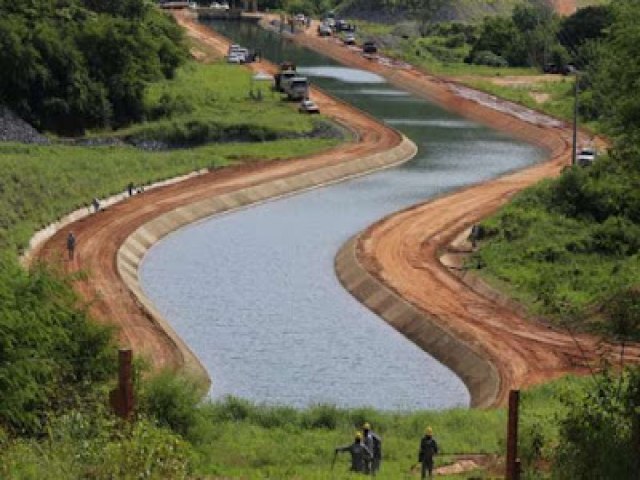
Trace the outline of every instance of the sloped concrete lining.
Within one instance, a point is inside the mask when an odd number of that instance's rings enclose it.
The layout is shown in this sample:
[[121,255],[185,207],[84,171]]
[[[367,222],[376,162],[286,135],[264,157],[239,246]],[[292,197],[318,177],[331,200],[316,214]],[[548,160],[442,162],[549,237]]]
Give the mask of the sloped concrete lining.
[[157,310],[141,288],[138,271],[145,254],[153,245],[167,235],[182,227],[215,215],[228,212],[251,205],[359,176],[403,163],[414,157],[417,152],[417,146],[406,137],[402,137],[400,143],[386,152],[377,153],[335,165],[320,168],[281,179],[246,188],[242,188],[181,207],[159,216],[137,228],[123,243],[118,250],[116,261],[119,275],[157,327],[161,329],[170,339],[182,356],[185,371],[199,379],[203,383],[210,384],[210,378],[204,367],[196,356]]
[[470,391],[472,407],[488,407],[494,405],[500,389],[500,377],[494,365],[480,353],[475,351],[473,346],[460,340],[441,323],[436,321],[388,288],[363,268],[358,259],[356,249],[360,235],[356,235],[343,245],[335,258],[335,268],[338,278],[342,284],[355,298],[426,352],[438,360],[460,377]]

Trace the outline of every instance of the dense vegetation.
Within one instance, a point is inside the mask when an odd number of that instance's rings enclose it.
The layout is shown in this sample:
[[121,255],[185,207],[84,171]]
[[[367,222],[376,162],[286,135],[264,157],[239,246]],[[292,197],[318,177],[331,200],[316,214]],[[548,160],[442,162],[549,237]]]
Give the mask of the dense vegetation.
[[4,74],[0,77],[0,102],[8,106],[38,128],[64,134],[82,133],[88,127],[120,126],[142,119],[144,90],[148,82],[162,78],[172,78],[176,68],[187,58],[181,31],[171,19],[143,0],[116,0],[105,2],[90,0],[34,0],[27,2],[17,2],[2,0],[0,4],[0,69]]
[[[587,73],[580,81],[585,89],[583,98],[589,107],[585,113],[598,116],[602,124],[614,139],[615,145],[608,158],[601,158],[590,168],[573,167],[566,170],[559,179],[541,184],[526,191],[498,214],[484,223],[487,241],[473,259],[472,264],[498,283],[504,285],[535,312],[545,314],[564,322],[571,320],[578,328],[617,333],[620,328],[615,307],[622,297],[630,301],[627,310],[633,311],[637,296],[632,293],[640,280],[639,268],[640,208],[638,193],[640,182],[640,138],[639,133],[640,103],[637,98],[637,77],[640,72],[640,58],[635,54],[640,37],[640,31],[633,17],[634,2],[627,0],[613,6],[614,22],[605,40],[592,46],[594,58]],[[625,325],[623,335],[638,339],[640,317],[635,316],[634,325]]]

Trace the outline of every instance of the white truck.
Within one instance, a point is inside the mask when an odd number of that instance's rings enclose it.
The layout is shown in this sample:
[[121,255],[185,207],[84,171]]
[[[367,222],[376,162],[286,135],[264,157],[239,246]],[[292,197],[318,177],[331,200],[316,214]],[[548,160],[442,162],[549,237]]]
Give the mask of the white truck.
[[284,91],[286,93],[289,100],[299,101],[304,99],[308,97],[309,85],[308,79],[305,77],[293,77],[290,81],[285,84]]

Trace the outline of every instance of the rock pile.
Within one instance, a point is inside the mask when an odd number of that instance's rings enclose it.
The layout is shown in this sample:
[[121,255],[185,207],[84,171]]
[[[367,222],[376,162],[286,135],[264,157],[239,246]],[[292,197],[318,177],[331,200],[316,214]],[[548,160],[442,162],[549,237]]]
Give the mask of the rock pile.
[[49,143],[48,139],[6,107],[0,105],[0,142],[14,142],[38,144],[45,144]]

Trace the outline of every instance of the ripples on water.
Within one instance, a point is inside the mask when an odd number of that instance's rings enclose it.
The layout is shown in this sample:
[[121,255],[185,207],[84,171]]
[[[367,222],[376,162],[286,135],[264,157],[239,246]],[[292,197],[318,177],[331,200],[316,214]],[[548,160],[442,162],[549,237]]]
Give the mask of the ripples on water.
[[334,255],[347,239],[385,215],[451,189],[490,178],[541,159],[542,152],[452,114],[373,79],[369,73],[337,66],[323,57],[276,40],[267,33],[241,27],[241,35],[228,23],[219,28],[232,28],[230,36],[240,43],[261,49],[268,58],[294,60],[313,82],[394,125],[415,141],[421,151],[413,161],[401,167],[218,217],[183,229],[154,247],[146,257],[141,270],[142,283],[149,296],[200,358],[213,378],[212,397],[232,394],[262,403],[303,406],[323,402],[352,407],[366,405],[389,410],[433,409],[469,405],[469,393],[457,377],[353,299],[339,284],[334,274]]

